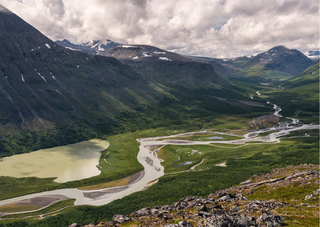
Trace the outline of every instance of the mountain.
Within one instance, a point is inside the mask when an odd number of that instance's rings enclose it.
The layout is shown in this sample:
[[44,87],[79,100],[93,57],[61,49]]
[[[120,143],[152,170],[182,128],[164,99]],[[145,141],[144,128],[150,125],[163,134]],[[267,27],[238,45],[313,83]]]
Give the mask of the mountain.
[[[64,48],[47,38],[37,30],[10,11],[0,5],[0,107],[0,156],[6,156],[23,152],[73,143],[93,138],[100,138],[108,134],[162,126],[186,123],[194,117],[201,117],[224,113],[232,111],[236,113],[247,113],[253,109],[260,111],[265,109],[244,105],[234,105],[213,98],[210,96],[229,97],[237,97],[244,100],[248,99],[244,91],[233,86],[225,79],[216,74],[211,65],[192,61],[184,57],[157,49],[159,57],[153,61],[126,60],[124,64],[113,57],[89,54]],[[148,47],[146,55],[150,55],[152,47]],[[146,59],[152,59],[141,53]],[[129,50],[122,46],[121,50]],[[120,59],[123,63],[125,59]]]
[[152,96],[156,95],[158,99],[165,96],[156,90],[159,86],[155,84],[152,86],[129,66],[124,65],[114,58],[92,55],[67,49],[58,45],[46,37],[37,30],[7,9],[0,5],[0,131],[0,155],[17,153],[81,141],[91,137],[97,137],[98,132],[105,134],[118,129],[123,130],[121,113],[134,110],[140,105],[158,103]]
[[294,78],[291,79],[284,82],[282,85],[283,86],[287,88],[296,88],[304,86],[308,86],[309,90],[311,87],[309,86],[317,87],[318,89],[319,81],[319,73],[320,75],[319,68],[319,61],[309,67],[300,74]]
[[223,59],[214,58],[202,57],[188,56],[191,58],[196,60],[197,61],[206,63],[211,64],[214,69],[216,73],[227,78],[237,78],[241,77],[241,75],[237,73],[235,73],[235,67],[234,67],[229,64],[225,64]]
[[69,41],[65,39],[64,39],[60,41],[59,40],[55,41],[57,44],[64,47],[72,50],[76,50],[91,54],[97,54],[102,51],[112,48],[113,48],[121,44],[114,42],[108,39],[104,40],[97,40],[91,41],[77,45],[78,44],[74,44]]
[[[34,118],[45,127],[47,127],[46,121],[67,123],[71,121],[71,116],[94,122],[99,118],[104,116],[106,110],[111,113],[116,113],[122,108],[132,105],[139,95],[138,87],[149,90],[148,84],[136,73],[129,67],[122,64],[114,58],[110,58],[86,54],[81,52],[73,51],[60,47],[31,26],[9,11],[2,8],[0,16],[0,43],[1,53],[0,72],[1,106],[6,107],[6,117],[13,119],[4,121],[10,123],[21,122],[21,127],[32,127]],[[130,94],[130,90],[134,90],[136,97]]]
[[215,87],[221,85],[230,85],[229,81],[217,74],[210,64],[197,61],[195,59],[160,49],[156,47],[145,45],[121,45],[116,47],[99,53],[99,55],[114,57],[120,61],[133,67],[138,72],[145,76],[145,77],[167,85],[172,85],[185,86],[190,88],[193,87]]
[[265,79],[276,80],[284,80],[289,79],[297,75],[313,64],[313,61],[311,60],[299,51],[294,49],[289,49],[283,46],[277,46],[272,48],[265,52],[258,54],[254,56],[246,57],[247,56],[236,58],[230,59],[220,62],[225,68],[229,68],[233,73],[241,75],[245,77],[260,77]]

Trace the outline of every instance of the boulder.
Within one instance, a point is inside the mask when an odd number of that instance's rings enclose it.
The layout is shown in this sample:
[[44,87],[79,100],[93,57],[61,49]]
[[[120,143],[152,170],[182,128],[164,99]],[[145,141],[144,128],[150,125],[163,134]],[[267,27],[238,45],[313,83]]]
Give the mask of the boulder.
[[247,180],[243,182],[240,183],[240,185],[244,185],[249,184],[254,182],[250,179],[248,180]]
[[310,195],[306,195],[305,198],[305,200],[308,200],[312,198],[313,196],[311,193]]
[[253,226],[257,226],[256,221],[254,217],[250,217],[245,215],[243,215],[235,217],[233,222],[233,226],[242,227]]
[[123,224],[123,223],[131,220],[129,216],[125,215],[117,214],[118,215],[114,215],[112,221],[119,224]]
[[198,214],[198,216],[203,217],[209,217],[214,215],[215,214],[203,211],[199,211]]
[[81,227],[81,225],[76,223],[74,223],[69,226],[70,227]]
[[221,197],[217,200],[219,201],[224,202],[230,202],[231,201],[231,197],[230,199],[229,195],[226,195]]
[[236,194],[232,193],[228,193],[228,195],[231,199],[235,199],[236,198]]
[[264,225],[269,226],[282,226],[282,223],[283,217],[279,216],[263,214],[257,219],[259,226],[260,224],[260,226],[264,224]]
[[205,227],[228,227],[233,225],[233,221],[228,215],[224,214],[222,215],[214,215],[205,219]]
[[151,212],[151,208],[149,207],[145,207],[147,208],[143,208],[139,210],[134,212],[134,216],[139,217],[149,215]]
[[313,195],[315,196],[319,194],[320,194],[320,189],[316,189],[318,190],[313,191]]
[[192,227],[193,225],[188,221],[180,221],[179,223],[179,227]]
[[241,201],[242,200],[248,200],[241,194],[236,194],[236,199]]
[[203,205],[201,206],[196,209],[197,211],[201,211],[208,212],[209,211],[207,207],[205,206],[207,205]]
[[239,211],[240,210],[239,207],[233,206],[230,210],[231,213],[235,213]]

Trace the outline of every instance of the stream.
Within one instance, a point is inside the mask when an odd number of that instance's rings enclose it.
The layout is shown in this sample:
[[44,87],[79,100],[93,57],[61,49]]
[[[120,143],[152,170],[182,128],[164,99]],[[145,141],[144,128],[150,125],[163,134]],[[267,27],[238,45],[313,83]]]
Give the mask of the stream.
[[[280,137],[288,134],[292,131],[311,129],[319,129],[319,125],[305,124],[301,123],[298,119],[286,118],[292,122],[280,122],[276,126],[255,131],[252,131],[242,136],[244,138],[228,141],[219,141],[215,140],[209,141],[192,141],[175,139],[180,136],[190,136],[194,134],[207,133],[206,130],[195,132],[191,132],[168,136],[164,136],[136,139],[140,143],[139,152],[137,156],[138,161],[144,166],[144,175],[138,181],[128,185],[105,189],[93,190],[80,190],[76,188],[63,189],[43,192],[17,197],[0,201],[0,206],[3,205],[12,203],[40,196],[51,195],[62,195],[76,200],[74,205],[93,205],[95,206],[107,204],[117,199],[123,198],[123,197],[142,190],[146,188],[148,183],[157,179],[164,175],[164,168],[161,164],[161,160],[157,157],[156,150],[151,152],[151,147],[167,145],[201,145],[217,143],[242,144],[253,141],[272,142],[280,142]],[[279,113],[281,109],[278,105],[273,105],[275,116],[282,117]],[[270,135],[259,137],[257,136],[261,133],[265,133],[270,131]],[[217,134],[226,135],[233,135],[229,133],[216,132]],[[95,196],[85,196],[91,193],[96,193]]]

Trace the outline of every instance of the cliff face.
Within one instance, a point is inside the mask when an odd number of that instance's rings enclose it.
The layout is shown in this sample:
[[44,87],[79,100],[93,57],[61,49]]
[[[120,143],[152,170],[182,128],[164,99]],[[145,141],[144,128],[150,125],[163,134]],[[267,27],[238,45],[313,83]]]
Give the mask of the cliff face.
[[[277,226],[290,225],[294,223],[298,226],[316,226],[319,221],[319,166],[309,165],[301,165],[275,169],[265,175],[258,174],[253,176],[248,180],[237,186],[216,192],[208,196],[208,198],[192,197],[186,197],[171,205],[160,205],[153,208],[147,207],[139,210],[129,215],[115,215],[112,221],[99,223],[91,223],[85,227],[105,226],[103,227],[118,226],[165,226],[169,227],[196,226],[216,227],[221,226]],[[69,227],[81,226],[75,223]]]

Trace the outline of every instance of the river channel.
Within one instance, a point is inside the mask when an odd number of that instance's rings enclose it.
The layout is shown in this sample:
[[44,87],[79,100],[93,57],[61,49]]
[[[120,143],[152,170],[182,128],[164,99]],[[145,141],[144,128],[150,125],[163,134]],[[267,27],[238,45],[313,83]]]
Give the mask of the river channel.
[[[136,139],[140,143],[139,152],[137,156],[138,161],[144,166],[144,175],[137,182],[124,186],[105,189],[93,190],[87,191],[74,188],[49,191],[27,195],[0,201],[0,206],[23,200],[46,195],[63,195],[67,197],[76,199],[75,205],[103,205],[138,191],[140,191],[147,187],[147,184],[159,178],[164,175],[164,168],[161,164],[161,160],[157,156],[155,152],[150,149],[152,147],[171,144],[176,145],[201,145],[217,143],[242,144],[253,141],[272,142],[280,142],[280,137],[288,134],[292,131],[311,129],[319,129],[319,125],[304,124],[293,118],[287,118],[289,122],[281,122],[276,126],[260,130],[250,132],[242,136],[243,138],[235,140],[223,141],[216,140],[208,141],[196,141],[178,140],[177,137],[199,133],[206,133],[206,131],[192,132],[184,133],[176,135],[145,138]],[[274,115],[283,117],[279,113],[282,109],[276,105],[273,105],[275,111]],[[265,133],[270,131],[270,135],[259,137],[257,136],[261,133]],[[89,193],[95,193],[100,196],[85,196]],[[216,132],[217,134],[226,135],[233,135],[229,133]]]

